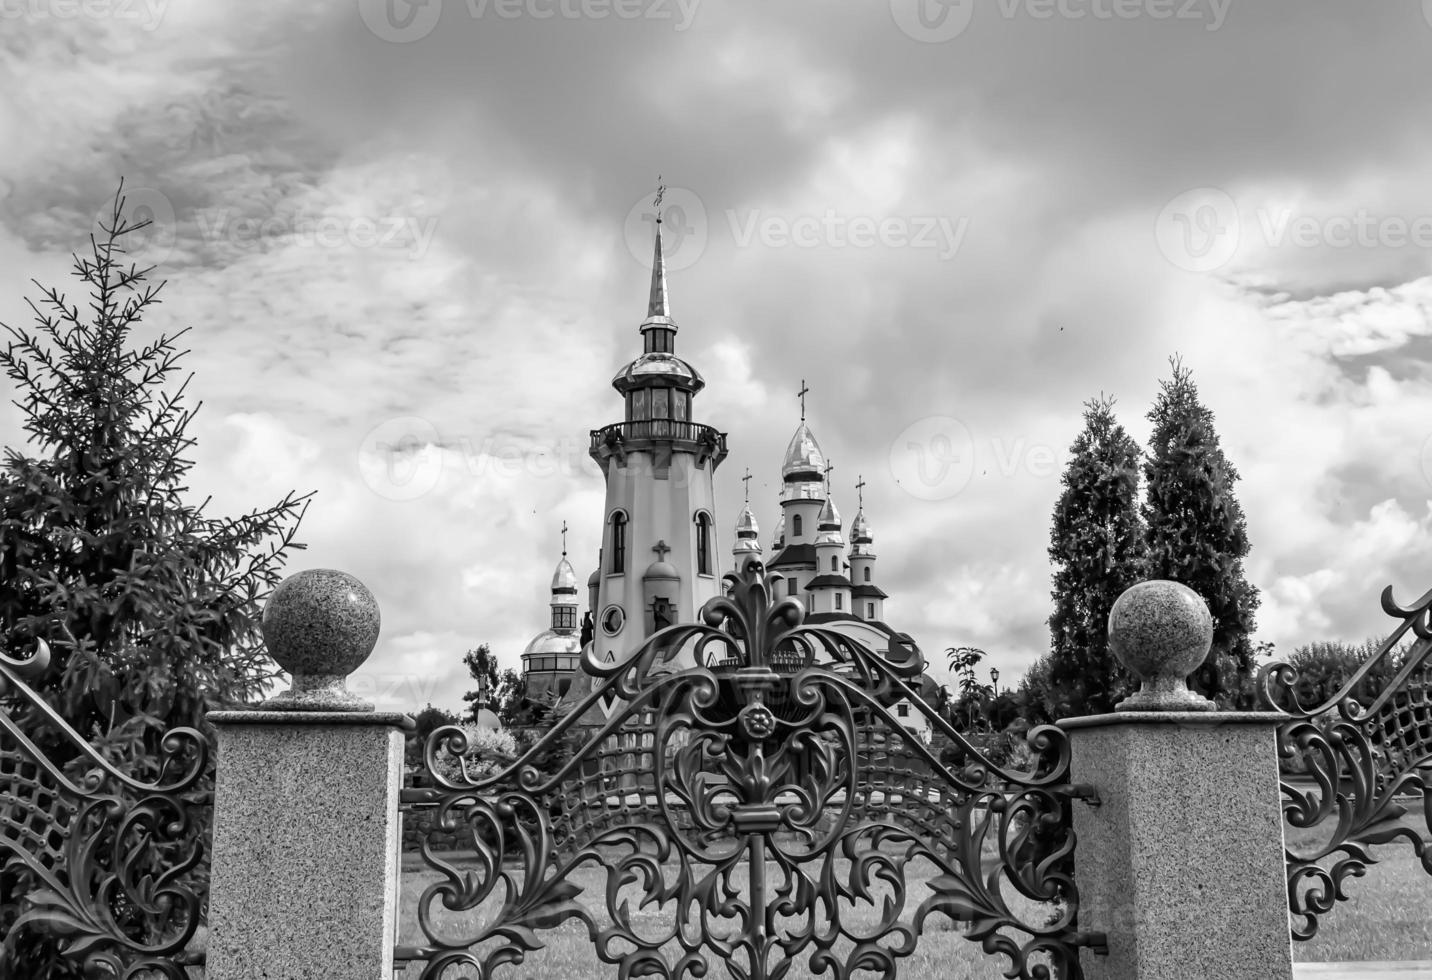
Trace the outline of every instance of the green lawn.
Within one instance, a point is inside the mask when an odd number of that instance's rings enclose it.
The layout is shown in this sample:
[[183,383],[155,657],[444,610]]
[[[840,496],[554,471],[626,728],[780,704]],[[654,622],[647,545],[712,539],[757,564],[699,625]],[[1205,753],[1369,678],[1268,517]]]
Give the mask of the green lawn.
[[[1409,845],[1397,844],[1374,849],[1381,861],[1348,887],[1353,900],[1339,904],[1324,917],[1318,934],[1311,942],[1294,944],[1294,958],[1303,961],[1432,960],[1432,882]],[[933,919],[934,928],[921,937],[914,955],[898,960],[899,974],[906,979],[993,980],[1002,976],[1003,957],[987,956],[943,917]],[[616,976],[616,967],[598,961],[582,924],[569,923],[560,928],[539,933],[547,946],[530,954],[523,963],[497,969],[496,980],[594,980]],[[440,877],[406,856],[398,943],[420,946],[424,941],[417,919],[417,905],[422,889]],[[603,906],[604,875],[587,866],[573,878],[585,891],[579,900],[589,906]],[[670,906],[633,915],[633,923],[639,932],[660,930],[671,918]],[[461,935],[465,927],[484,919],[489,907],[485,906],[468,913],[444,913],[437,920]],[[813,976],[806,961],[807,952],[788,975],[793,980]],[[921,885],[928,872],[918,871],[910,877],[912,897],[925,895]],[[474,980],[475,972],[451,969],[442,980]],[[398,977],[416,978],[419,966],[397,973]],[[873,910],[860,921],[875,922]],[[722,977],[724,971],[716,970],[712,980]],[[740,877],[734,884],[745,887]]]

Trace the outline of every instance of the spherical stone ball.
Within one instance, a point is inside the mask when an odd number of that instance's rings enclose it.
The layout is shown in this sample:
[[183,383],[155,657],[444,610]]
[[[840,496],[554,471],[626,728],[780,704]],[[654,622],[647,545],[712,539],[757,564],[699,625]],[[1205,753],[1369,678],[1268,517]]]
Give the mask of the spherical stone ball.
[[1212,617],[1205,602],[1196,592],[1181,583],[1165,580],[1151,580],[1137,584],[1122,592],[1109,613],[1108,630],[1110,648],[1119,661],[1145,682],[1146,687],[1159,690],[1182,686],[1186,678],[1205,660],[1211,645],[1213,630]]
[[331,569],[312,569],[297,573],[285,579],[274,591],[266,603],[262,619],[262,631],[270,656],[290,675],[349,675],[366,660],[374,648],[380,629],[381,618],[376,599],[358,579],[344,572]]

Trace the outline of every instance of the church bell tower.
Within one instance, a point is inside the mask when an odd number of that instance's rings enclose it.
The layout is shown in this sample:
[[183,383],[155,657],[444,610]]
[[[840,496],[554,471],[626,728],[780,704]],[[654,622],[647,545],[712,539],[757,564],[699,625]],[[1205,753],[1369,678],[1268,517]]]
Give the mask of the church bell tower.
[[640,327],[644,351],[616,374],[611,384],[624,399],[624,420],[591,432],[590,455],[600,466],[605,478],[604,524],[593,608],[593,643],[598,659],[620,662],[663,626],[696,621],[700,606],[722,592],[717,546],[713,480],[715,469],[727,455],[726,434],[694,420],[692,402],[706,384],[699,371],[673,353],[678,327],[670,314],[662,248],[659,190],[653,265],[647,315]]

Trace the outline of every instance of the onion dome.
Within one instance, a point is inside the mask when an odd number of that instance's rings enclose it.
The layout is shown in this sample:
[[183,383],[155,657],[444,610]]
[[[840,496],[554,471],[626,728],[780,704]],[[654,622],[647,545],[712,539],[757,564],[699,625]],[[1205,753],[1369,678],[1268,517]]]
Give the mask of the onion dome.
[[772,551],[778,551],[784,546],[784,537],[786,526],[786,514],[782,511],[775,533],[775,538],[772,547]]
[[826,460],[810,428],[803,420],[790,440],[782,466],[783,487],[781,493],[781,500],[821,500],[825,498],[824,473]]
[[580,654],[581,650],[580,638],[575,631],[550,629],[539,634],[531,640],[522,653],[525,658],[529,655],[569,654],[574,655]]
[[826,460],[812,432],[806,423],[801,422],[789,443],[782,466],[782,478],[790,482],[794,478],[802,480],[810,479],[821,480]]
[[816,545],[827,545],[831,544],[844,545],[844,541],[841,531],[841,519],[834,503],[833,496],[828,496],[821,510],[818,520],[818,533],[815,541]]
[[600,569],[593,571],[589,577],[587,583],[589,589],[594,588],[599,586],[601,580]]
[[553,576],[551,584],[551,591],[555,594],[570,594],[575,595],[577,590],[577,579],[573,567],[565,556],[559,562]]
[[870,530],[862,509],[857,514],[852,524],[851,533],[851,540],[855,543],[871,543],[873,540]]
[[736,539],[733,549],[733,554],[739,555],[745,553],[760,553],[761,549],[758,538],[759,529],[755,518],[748,502],[743,508],[738,518],[736,529]]

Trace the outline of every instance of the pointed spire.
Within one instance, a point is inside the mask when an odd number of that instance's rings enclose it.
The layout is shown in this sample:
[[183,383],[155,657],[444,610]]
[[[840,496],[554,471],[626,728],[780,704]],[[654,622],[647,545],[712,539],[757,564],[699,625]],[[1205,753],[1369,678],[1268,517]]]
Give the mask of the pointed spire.
[[670,317],[669,306],[661,234],[661,203],[664,195],[665,187],[659,175],[659,188],[653,203],[656,215],[654,252],[651,285],[647,317]]

